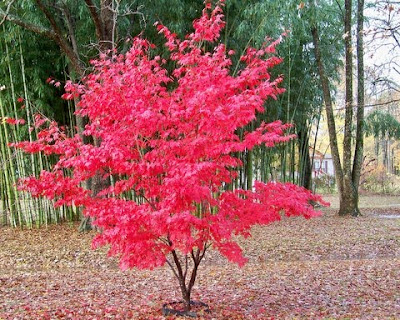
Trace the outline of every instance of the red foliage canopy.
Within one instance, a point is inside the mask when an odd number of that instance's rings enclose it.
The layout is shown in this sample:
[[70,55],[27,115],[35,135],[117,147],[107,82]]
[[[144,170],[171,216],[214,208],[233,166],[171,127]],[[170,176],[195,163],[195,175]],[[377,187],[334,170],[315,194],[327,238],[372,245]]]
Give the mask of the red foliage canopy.
[[[26,151],[59,155],[59,160],[51,171],[43,171],[39,178],[31,177],[22,181],[21,186],[36,196],[45,196],[56,201],[56,205],[83,205],[85,214],[93,217],[101,232],[94,241],[94,245],[111,244],[110,254],[120,254],[122,268],[153,268],[165,264],[167,255],[174,249],[186,254],[195,248],[202,250],[206,244],[211,244],[230,260],[242,265],[246,260],[232,236],[237,235],[249,236],[251,225],[270,223],[279,219],[282,211],[289,215],[302,215],[307,218],[317,215],[309,201],[322,201],[310,192],[293,184],[267,183],[256,182],[252,191],[239,190],[225,191],[224,185],[230,183],[237,175],[237,170],[242,164],[235,154],[262,144],[270,146],[292,139],[293,135],[284,135],[288,125],[280,122],[265,123],[240,138],[237,132],[255,119],[257,112],[264,112],[265,101],[284,91],[278,86],[282,79],[271,80],[269,69],[281,61],[273,55],[277,41],[258,50],[251,48],[240,58],[244,66],[237,75],[232,75],[230,68],[232,51],[228,52],[223,44],[216,44],[211,52],[205,49],[218,40],[224,24],[221,8],[206,6],[200,19],[194,22],[194,32],[181,41],[164,26],[159,24],[157,28],[165,37],[171,60],[177,66],[170,74],[166,68],[166,61],[160,57],[151,55],[153,45],[139,37],[134,39],[130,51],[125,54],[102,57],[93,63],[94,71],[83,79],[82,85],[67,83],[65,99],[80,97],[78,115],[90,119],[82,134],[95,137],[96,145],[84,144],[80,136],[69,137],[54,122],[48,123],[37,117],[36,125],[41,128],[37,141],[14,144]],[[97,176],[105,179],[112,176],[115,183],[96,194],[84,188],[82,182]]]

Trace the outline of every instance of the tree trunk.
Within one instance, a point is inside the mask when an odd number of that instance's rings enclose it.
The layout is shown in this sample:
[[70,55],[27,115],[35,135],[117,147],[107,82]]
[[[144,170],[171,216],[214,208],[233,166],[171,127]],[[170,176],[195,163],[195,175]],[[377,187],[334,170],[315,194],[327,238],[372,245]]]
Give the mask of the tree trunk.
[[352,162],[352,134],[353,112],[353,73],[352,50],[352,38],[351,34],[352,20],[352,0],[345,0],[344,33],[345,31],[345,114],[344,138],[343,143],[343,192],[340,196],[340,204],[339,215],[348,215],[350,214],[355,216],[359,215],[358,202],[358,187],[354,185],[353,181]]
[[[364,0],[357,0],[357,77],[357,123],[356,142],[354,159],[352,176],[352,180],[354,187],[357,190],[356,195],[357,210],[358,208],[358,190],[359,186],[363,160],[364,134],[364,94],[365,90],[364,85],[364,52],[363,48],[364,8]],[[360,210],[353,212],[358,215]]]
[[[190,254],[192,261],[193,266],[191,271],[189,280],[187,282],[187,277],[190,267],[188,261],[189,258],[187,254],[184,258],[184,262],[181,261],[176,251],[172,250],[171,252],[173,259],[174,264],[173,264],[167,260],[167,262],[174,274],[179,283],[180,289],[181,289],[182,299],[184,306],[184,311],[188,313],[191,309],[191,294],[197,275],[198,267],[204,256],[208,247],[207,248],[206,244],[203,250],[198,249],[196,250],[192,250]],[[172,243],[170,240],[169,243],[172,247]]]
[[100,0],[100,15],[102,30],[102,35],[100,39],[99,38],[100,50],[103,54],[108,50],[113,50],[115,45],[114,32],[114,28],[116,21],[116,17],[113,10],[113,0]]
[[299,126],[300,128],[297,133],[298,137],[299,157],[299,184],[305,188],[311,190],[312,186],[312,172],[310,156],[309,149],[309,137],[304,123],[304,126]]
[[317,26],[312,26],[311,32],[313,37],[314,51],[316,61],[318,68],[323,94],[324,102],[326,110],[329,137],[330,145],[333,161],[335,172],[335,176],[339,193],[339,194],[343,194],[344,189],[343,184],[343,174],[339,152],[337,139],[336,132],[336,127],[334,115],[331,95],[329,85],[329,81],[325,73],[325,69],[322,60],[319,44],[319,36]]
[[[352,75],[352,57],[351,34],[351,0],[345,0],[345,14],[344,19],[345,29],[345,67],[346,81],[345,104],[345,123],[343,149],[343,167],[342,167],[339,154],[336,132],[335,119],[334,117],[328,79],[323,65],[319,45],[319,39],[318,30],[316,24],[312,27],[311,31],[313,39],[315,57],[319,72],[323,93],[326,110],[330,144],[332,154],[340,200],[339,215],[359,215],[358,200],[358,186],[353,183],[359,181],[361,166],[362,156],[362,148],[355,155],[352,168],[352,126],[353,118]],[[357,112],[357,117],[361,116],[360,121],[363,121],[363,110],[362,108]],[[363,134],[363,125],[357,128],[359,136]],[[310,0],[310,6],[315,10],[314,2]],[[356,171],[352,170],[354,166]]]
[[360,213],[358,207],[358,189],[355,188],[351,180],[351,177],[346,176],[345,174],[344,181],[344,186],[343,193],[339,195],[340,202],[339,215],[343,216],[347,215],[358,216]]

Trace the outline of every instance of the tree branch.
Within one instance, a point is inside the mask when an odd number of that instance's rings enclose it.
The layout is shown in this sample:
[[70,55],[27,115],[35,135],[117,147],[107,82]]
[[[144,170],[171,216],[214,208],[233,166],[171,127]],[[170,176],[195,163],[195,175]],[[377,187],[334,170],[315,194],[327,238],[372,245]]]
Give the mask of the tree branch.
[[48,11],[46,7],[42,2],[41,0],[35,0],[39,8],[44,14],[52,27],[53,30],[57,36],[58,37],[61,39],[62,32],[54,18],[52,14]]
[[63,37],[62,32],[58,26],[54,18],[40,0],[35,0],[40,10],[44,13],[46,17],[49,21],[51,25],[53,30],[34,24],[24,21],[18,17],[11,15],[6,11],[0,9],[0,16],[3,20],[8,21],[15,24],[20,26],[25,29],[33,32],[39,35],[43,36],[56,42],[69,59],[73,68],[79,75],[79,76],[83,76],[84,70],[82,63],[67,40]]
[[204,247],[202,254],[200,256],[200,261],[202,260],[205,255],[205,254],[207,250],[211,245],[212,244],[208,244],[206,243],[205,242]]
[[81,60],[77,54],[65,38],[62,31],[59,27],[52,14],[48,11],[47,7],[43,4],[41,0],[35,0],[35,1],[39,8],[43,13],[46,17],[52,27],[54,34],[54,40],[60,47],[62,51],[66,54],[70,61],[75,71],[81,76],[83,76],[84,72],[83,66]]
[[185,267],[183,276],[185,281],[186,281],[186,279],[188,268],[188,257],[189,256],[185,255]]
[[[397,102],[399,102],[400,100],[400,99],[395,99],[388,101],[379,103],[371,104],[365,104],[365,107],[375,107],[382,106],[390,104]],[[338,111],[345,110],[345,107],[338,107],[340,108],[336,108],[333,110]],[[342,130],[338,130],[339,133]]]
[[166,260],[167,264],[169,265],[172,270],[174,275],[178,280],[178,281],[180,280],[178,275],[172,263],[167,259]]
[[190,293],[194,285],[196,279],[198,267],[205,252],[205,248],[202,255],[200,255],[200,249],[197,249],[197,251],[195,255],[193,249],[191,252],[192,258],[194,262],[194,265],[189,283],[187,289],[189,293]]
[[92,0],[84,0],[88,8],[92,19],[95,26],[95,30],[96,34],[98,40],[101,40],[103,38],[102,31],[103,30],[102,23],[99,16],[97,9]]
[[155,207],[154,203],[152,203],[149,199],[145,197],[144,193],[143,191],[140,195],[151,207],[152,209],[156,211],[158,210],[156,206]]
[[20,26],[27,30],[31,31],[35,33],[46,37],[52,40],[56,40],[56,35],[54,31],[48,29],[35,24],[29,23],[24,21],[17,17],[13,15],[8,14],[7,12],[1,9],[0,10],[0,16],[4,21],[8,21]]
[[342,7],[338,0],[335,0],[336,3],[342,15],[343,20],[344,18],[344,12]]
[[61,9],[64,15],[68,30],[73,51],[78,58],[79,54],[79,53],[76,39],[74,27],[70,12],[64,2]]
[[11,6],[15,0],[11,0],[8,4],[5,12],[3,13],[4,15],[1,21],[0,22],[0,26],[5,22],[11,8]]

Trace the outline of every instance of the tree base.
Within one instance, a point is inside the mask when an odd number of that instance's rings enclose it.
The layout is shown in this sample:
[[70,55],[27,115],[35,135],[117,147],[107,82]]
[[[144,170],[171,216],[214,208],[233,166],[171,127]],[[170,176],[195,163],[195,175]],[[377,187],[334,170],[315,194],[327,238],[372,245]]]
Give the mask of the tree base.
[[348,209],[347,207],[343,208],[340,208],[338,214],[340,216],[347,216],[358,217],[362,215],[359,209],[357,208]]
[[[196,318],[199,316],[198,313],[209,313],[211,312],[208,305],[205,303],[198,301],[190,301],[190,306],[191,304],[192,310],[190,311],[185,311],[184,309],[184,305],[183,301],[178,301],[176,302],[172,302],[163,304],[162,309],[162,314],[165,316],[173,315],[187,317]],[[191,311],[194,309],[196,311]]]

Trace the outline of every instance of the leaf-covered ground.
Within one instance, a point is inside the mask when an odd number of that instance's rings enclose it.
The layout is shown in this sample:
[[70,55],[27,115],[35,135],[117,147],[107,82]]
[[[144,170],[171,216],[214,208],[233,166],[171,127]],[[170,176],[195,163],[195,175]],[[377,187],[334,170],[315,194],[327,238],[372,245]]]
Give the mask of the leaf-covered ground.
[[[227,262],[213,251],[209,254],[201,267],[197,284],[194,289],[194,298],[208,303],[212,313],[204,315],[203,319],[400,319],[400,198],[362,198],[363,216],[359,218],[339,218],[334,215],[334,208],[326,210],[324,216],[311,220],[296,218],[287,219],[269,226],[254,228],[254,238],[241,241],[250,262],[242,269]],[[168,268],[163,268],[152,271],[119,271],[117,260],[106,257],[105,250],[92,251],[89,246],[94,233],[78,234],[76,225],[62,225],[36,230],[14,230],[6,228],[0,229],[0,319],[175,319],[161,316],[160,310],[163,302],[179,300],[179,292],[176,282]]]

